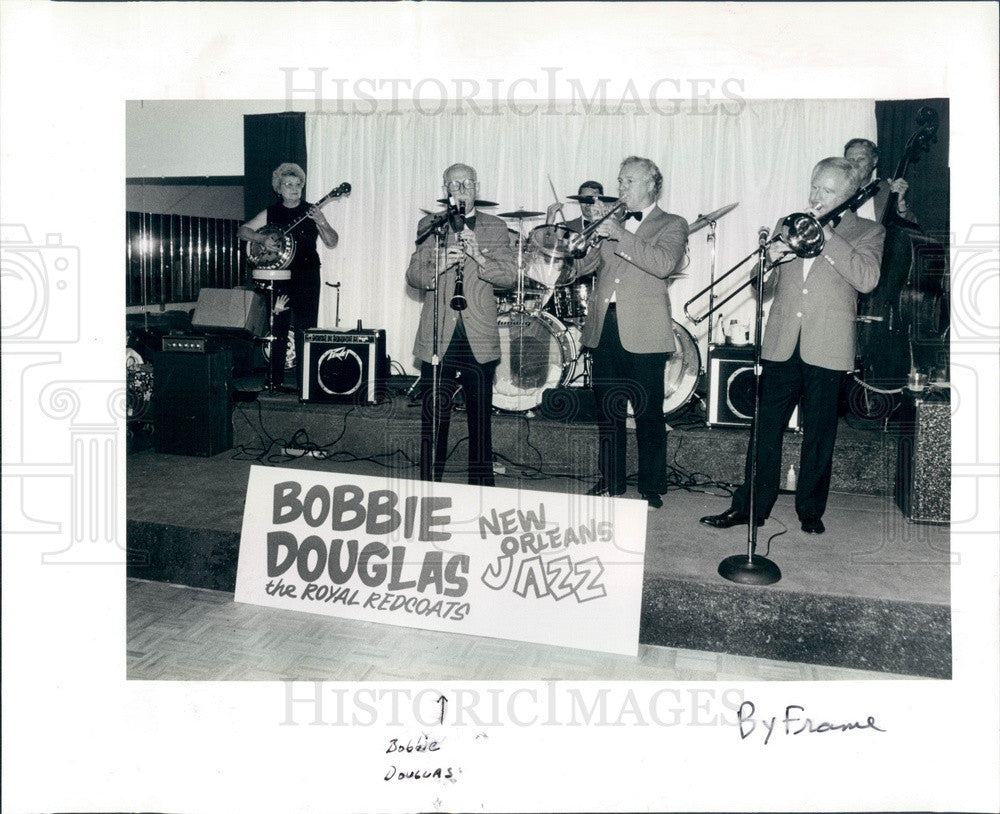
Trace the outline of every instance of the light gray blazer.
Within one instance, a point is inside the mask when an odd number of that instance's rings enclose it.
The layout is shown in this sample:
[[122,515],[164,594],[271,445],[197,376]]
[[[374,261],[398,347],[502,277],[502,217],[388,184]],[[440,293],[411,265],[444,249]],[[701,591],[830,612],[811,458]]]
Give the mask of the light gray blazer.
[[675,345],[668,288],[671,276],[679,270],[683,260],[687,243],[688,224],[683,218],[654,207],[640,225],[635,234],[627,233],[618,241],[604,240],[598,250],[593,250],[574,267],[578,277],[595,272],[595,286],[588,302],[588,314],[582,333],[582,345],[592,348],[598,345],[612,292],[616,292],[616,311],[622,346],[632,353],[668,353],[674,351]]
[[858,293],[867,293],[874,289],[879,279],[884,236],[884,227],[847,211],[815,260],[807,278],[803,281],[803,258],[798,258],[775,269],[765,284],[765,298],[771,290],[774,296],[765,328],[761,351],[762,358],[773,361],[788,361],[799,341],[801,358],[808,364],[832,370],[850,371],[854,368],[857,300]]
[[[467,309],[459,313],[449,306],[455,287],[456,269],[450,269],[439,278],[439,356],[442,360],[448,347],[460,313],[476,360],[481,364],[500,359],[500,343],[497,314],[497,302],[493,288],[506,289],[515,287],[517,278],[516,257],[510,243],[509,232],[505,223],[495,216],[476,212],[475,238],[487,261],[482,269],[470,258],[464,264],[464,293],[468,303]],[[434,298],[432,289],[436,268],[435,253],[436,241],[432,234],[412,253],[406,275],[407,284],[423,292],[423,305],[413,352],[422,362],[432,362],[433,348],[433,322]],[[419,223],[417,233],[421,234],[430,222],[432,216],[426,216]],[[453,244],[457,238],[449,232],[448,241]]]

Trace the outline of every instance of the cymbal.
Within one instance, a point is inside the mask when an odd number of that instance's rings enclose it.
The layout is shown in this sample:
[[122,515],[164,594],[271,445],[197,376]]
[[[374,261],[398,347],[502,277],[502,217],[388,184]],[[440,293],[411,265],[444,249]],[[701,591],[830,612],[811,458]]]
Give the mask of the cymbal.
[[612,203],[617,201],[620,199],[614,197],[602,195],[597,196],[591,195],[568,195],[567,198],[585,204],[591,204],[595,203],[595,200],[607,203]]
[[[496,202],[486,200],[476,199],[473,203],[477,209],[480,208],[495,207],[500,205]],[[441,198],[436,201],[442,204],[448,204],[448,198]]]
[[688,232],[689,235],[720,219],[725,215],[738,206],[739,201],[720,208],[706,215],[699,215],[697,219],[690,224]]
[[534,211],[518,210],[513,212],[503,213],[498,213],[498,216],[502,218],[521,219],[533,218],[542,216],[546,213]]

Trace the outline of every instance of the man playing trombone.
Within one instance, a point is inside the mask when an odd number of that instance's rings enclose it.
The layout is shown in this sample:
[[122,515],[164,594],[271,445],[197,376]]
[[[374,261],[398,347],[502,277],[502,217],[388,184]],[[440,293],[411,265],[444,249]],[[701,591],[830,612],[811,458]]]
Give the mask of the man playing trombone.
[[[837,427],[839,390],[845,372],[853,369],[855,357],[855,318],[858,293],[870,292],[879,280],[884,228],[847,210],[836,225],[828,219],[823,226],[820,254],[810,257],[799,255],[781,237],[771,241],[767,257],[775,266],[761,296],[774,295],[761,348],[762,361],[755,502],[756,523],[761,526],[773,508],[778,494],[781,465],[782,434],[800,398],[803,433],[795,506],[803,532],[820,535],[825,529],[822,518],[827,503]],[[851,199],[858,187],[854,166],[847,159],[832,157],[821,160],[812,171],[809,199],[811,214],[822,224],[825,214]],[[747,449],[744,483],[734,493],[730,508],[721,514],[702,517],[700,522],[720,529],[749,523],[750,479],[753,449]]]
[[626,428],[627,402],[633,403],[638,453],[638,491],[651,509],[662,507],[661,495],[666,491],[666,431],[663,412],[665,363],[675,345],[668,290],[671,276],[678,270],[686,253],[688,223],[681,217],[664,212],[656,205],[662,191],[662,175],[652,160],[631,156],[621,163],[618,178],[620,200],[607,218],[595,224],[590,235],[573,237],[575,242],[586,245],[588,254],[576,263],[577,277],[595,273],[595,285],[582,335],[582,344],[592,350],[593,384],[598,409],[600,480],[588,494],[613,496],[624,494],[626,487]]

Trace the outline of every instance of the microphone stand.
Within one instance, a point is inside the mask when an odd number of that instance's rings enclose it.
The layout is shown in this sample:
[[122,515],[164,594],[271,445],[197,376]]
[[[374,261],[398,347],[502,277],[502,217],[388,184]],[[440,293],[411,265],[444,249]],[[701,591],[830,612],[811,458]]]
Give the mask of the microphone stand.
[[450,227],[456,234],[464,228],[464,220],[460,222],[456,219],[461,216],[461,212],[449,205],[444,211],[435,215],[423,232],[417,236],[416,245],[420,245],[433,233],[435,237],[435,265],[432,289],[434,298],[433,313],[432,347],[431,418],[430,469],[429,473],[431,482],[436,482],[437,447],[439,431],[440,393],[440,329],[439,325],[441,292],[440,277],[447,272],[447,267],[442,268],[447,231]]
[[434,297],[432,344],[431,421],[430,464],[429,473],[432,484],[436,480],[437,448],[440,417],[440,374],[439,341],[440,298],[441,292],[440,277],[447,269],[442,269],[444,248],[448,221],[445,217],[433,226],[435,237],[435,266],[432,290]]
[[761,385],[761,356],[763,309],[763,279],[767,264],[766,254],[768,245],[766,229],[759,234],[759,246],[757,252],[757,266],[755,283],[757,294],[755,321],[754,364],[755,381],[753,422],[751,432],[748,526],[747,555],[732,555],[719,563],[718,572],[723,578],[737,583],[759,585],[773,584],[781,579],[781,571],[774,562],[764,557],[755,557],[758,529],[756,519],[757,497],[757,471],[759,447],[759,428]]

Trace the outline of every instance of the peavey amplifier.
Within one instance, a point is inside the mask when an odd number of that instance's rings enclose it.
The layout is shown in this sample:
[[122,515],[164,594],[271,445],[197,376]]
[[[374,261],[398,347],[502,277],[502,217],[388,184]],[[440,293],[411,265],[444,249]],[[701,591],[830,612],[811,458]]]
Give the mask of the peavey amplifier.
[[[754,349],[752,345],[740,346],[708,345],[708,367],[709,389],[707,426],[745,427],[752,423],[754,407]],[[789,421],[788,429],[795,430],[799,428],[799,411],[797,405]]]
[[386,330],[370,330],[336,331],[313,329],[304,332],[301,402],[370,404],[378,402],[384,393],[387,376]]

